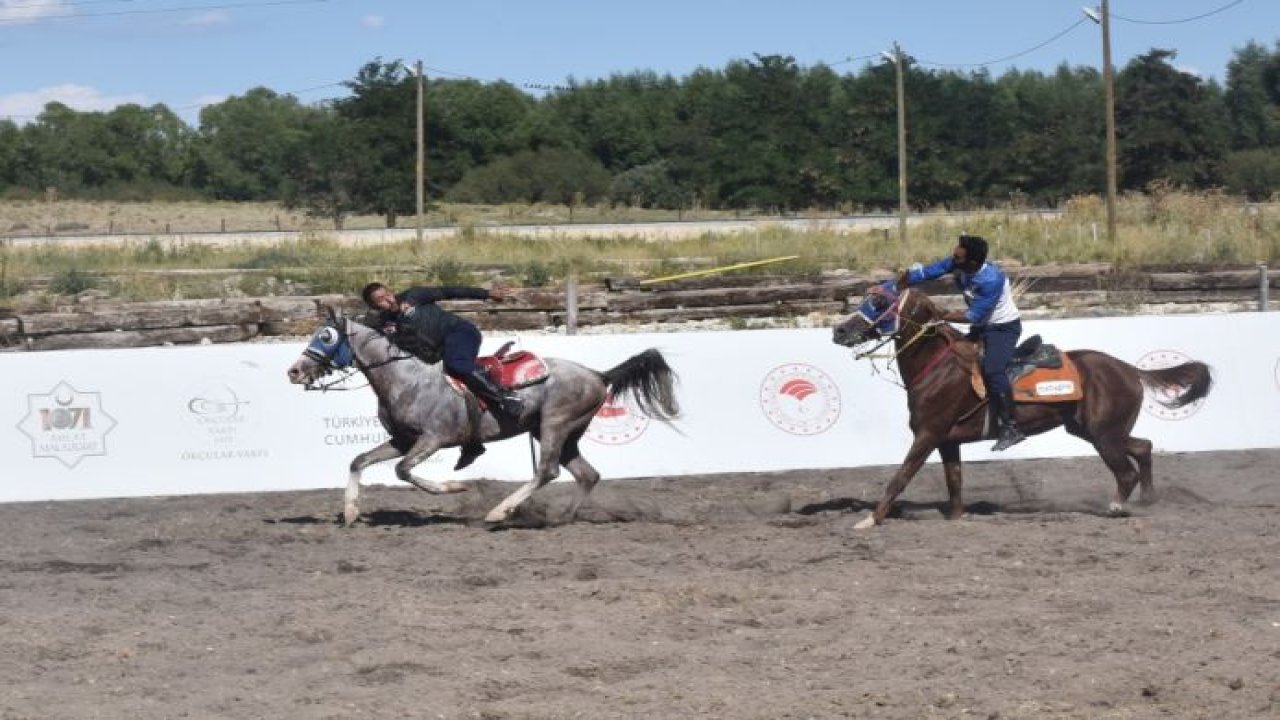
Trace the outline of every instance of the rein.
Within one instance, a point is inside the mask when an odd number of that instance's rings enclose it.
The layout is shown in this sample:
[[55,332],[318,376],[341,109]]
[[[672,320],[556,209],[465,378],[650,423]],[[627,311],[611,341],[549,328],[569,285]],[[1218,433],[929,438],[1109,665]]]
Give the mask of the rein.
[[[353,351],[352,358],[357,369],[334,367],[331,358],[314,353],[308,352],[308,355],[323,365],[328,372],[337,372],[341,376],[321,385],[313,381],[302,386],[307,391],[349,391],[362,389],[369,386],[367,380],[363,385],[351,387],[339,387],[358,372],[362,373],[388,365],[394,362],[415,358],[412,354],[393,355],[381,361],[369,364],[362,363],[357,353]],[[345,342],[351,344],[350,334],[346,331],[344,318],[344,327],[336,327]],[[371,337],[365,340],[361,347],[375,338]]]
[[[937,334],[937,328],[946,322],[939,320],[932,320],[925,323],[918,323],[908,317],[903,316],[901,309],[911,289],[906,289],[885,314],[892,313],[896,321],[897,328],[869,350],[853,354],[856,361],[865,358],[886,360],[886,364],[896,361],[910,348],[927,337]],[[912,381],[918,383],[940,364],[953,349],[954,343],[948,339],[946,345],[933,355]],[[893,352],[888,354],[878,354],[879,350],[889,343],[897,340],[902,337],[904,324],[916,327],[916,331]],[[905,388],[905,381],[898,384]]]

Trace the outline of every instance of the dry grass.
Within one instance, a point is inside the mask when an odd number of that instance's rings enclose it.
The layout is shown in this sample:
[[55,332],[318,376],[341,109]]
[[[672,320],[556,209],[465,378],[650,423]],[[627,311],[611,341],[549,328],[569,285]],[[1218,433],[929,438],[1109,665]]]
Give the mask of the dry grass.
[[[0,237],[29,236],[272,231],[328,231],[334,227],[329,220],[308,217],[301,211],[286,209],[276,203],[176,202],[122,203],[64,200],[53,202],[0,200]],[[562,205],[519,205],[479,206],[455,204],[439,204],[428,208],[423,223],[430,227],[610,222],[637,222],[682,219],[712,219],[736,216],[733,212],[710,211],[681,212],[622,208],[592,207],[571,209]],[[387,219],[380,215],[353,215],[344,220],[344,229],[385,228]],[[414,227],[416,217],[405,216],[398,219],[399,227]]]
[[[329,231],[313,227],[300,238],[270,245],[217,246],[157,239],[125,247],[7,246],[0,240],[0,297],[51,293],[68,294],[94,286],[128,300],[352,291],[375,277],[397,285],[407,283],[477,284],[501,275],[507,283],[525,287],[557,284],[571,271],[586,276],[656,276],[794,254],[799,259],[742,272],[803,275],[836,270],[864,271],[900,267],[909,260],[928,260],[949,253],[959,230],[986,236],[993,242],[993,256],[1009,264],[1036,265],[1070,262],[1107,262],[1122,266],[1274,263],[1280,255],[1280,207],[1247,206],[1220,194],[1189,194],[1157,189],[1153,194],[1123,197],[1118,209],[1120,243],[1115,247],[1106,242],[1104,205],[1096,196],[1072,199],[1061,216],[1026,215],[1012,210],[911,225],[908,249],[901,248],[894,231],[835,228],[801,231],[778,226],[659,239],[636,235],[528,237],[486,230],[479,221],[492,222],[501,215],[527,223],[548,208],[451,208],[446,211],[473,219],[424,248],[411,242],[356,247],[340,246]],[[236,214],[237,223],[267,222],[281,210],[267,205],[167,204],[114,206],[86,203],[97,215],[153,224]],[[14,223],[25,203],[0,204],[2,222]],[[633,214],[612,221],[660,219]],[[75,203],[57,203],[71,218]]]

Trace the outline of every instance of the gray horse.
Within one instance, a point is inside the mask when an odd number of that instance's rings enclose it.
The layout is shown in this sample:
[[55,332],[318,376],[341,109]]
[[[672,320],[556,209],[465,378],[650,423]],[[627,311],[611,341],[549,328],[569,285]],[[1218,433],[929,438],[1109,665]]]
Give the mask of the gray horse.
[[339,317],[326,307],[327,320],[314,333],[304,352],[287,371],[291,383],[309,385],[336,368],[358,367],[379,399],[379,418],[391,439],[353,459],[345,496],[344,521],[348,526],[357,519],[361,472],[371,465],[398,458],[396,477],[432,494],[463,492],[469,488],[463,481],[431,481],[414,475],[412,470],[439,449],[464,444],[472,432],[484,442],[535,432],[541,447],[535,477],[494,507],[485,518],[488,522],[504,522],[532,493],[555,477],[561,464],[574,476],[578,491],[566,515],[571,521],[599,479],[599,473],[582,455],[578,444],[598,409],[612,396],[619,398],[629,394],[641,412],[668,424],[680,414],[674,391],[676,376],[658,350],[648,349],[602,373],[563,359],[547,358],[548,378],[518,391],[524,408],[518,418],[485,412],[476,420],[467,398],[453,387],[439,364],[428,364],[396,347],[383,333],[351,319]]

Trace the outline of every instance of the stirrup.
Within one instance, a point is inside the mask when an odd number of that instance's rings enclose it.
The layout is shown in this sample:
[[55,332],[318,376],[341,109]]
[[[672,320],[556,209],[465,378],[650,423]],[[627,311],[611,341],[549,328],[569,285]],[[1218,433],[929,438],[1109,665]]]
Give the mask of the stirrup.
[[991,448],[992,451],[1003,451],[1021,442],[1026,439],[1025,435],[1015,427],[1011,426],[1006,426],[1000,430],[1000,434],[997,441]]
[[523,411],[523,400],[513,394],[505,394],[498,397],[496,404],[503,413],[513,417],[519,416]]

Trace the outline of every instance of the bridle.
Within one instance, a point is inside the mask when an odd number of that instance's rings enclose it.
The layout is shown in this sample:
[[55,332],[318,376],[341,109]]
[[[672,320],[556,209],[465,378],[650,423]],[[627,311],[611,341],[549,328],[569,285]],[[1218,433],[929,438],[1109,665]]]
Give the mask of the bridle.
[[[378,362],[367,364],[361,361],[357,349],[352,342],[350,334],[346,328],[351,319],[345,318],[331,317],[326,326],[335,330],[339,336],[335,346],[344,342],[352,349],[351,354],[352,364],[341,368],[335,365],[331,356],[316,351],[309,347],[304,350],[303,354],[320,365],[322,370],[316,379],[304,384],[303,389],[307,391],[348,391],[362,389],[370,385],[367,381],[361,386],[344,386],[344,383],[357,373],[363,373],[402,360],[412,359],[416,356],[402,351]],[[318,378],[337,372],[338,377],[324,383],[317,383]],[[365,339],[361,346],[373,340],[376,335]],[[399,352],[398,346],[392,345]]]
[[[854,351],[854,360],[872,359],[872,367],[879,371],[875,364],[875,360],[884,360],[887,366],[900,358],[906,351],[919,342],[938,333],[938,328],[946,323],[941,320],[930,320],[922,324],[902,312],[911,291],[907,288],[897,296],[891,305],[875,319],[869,317],[860,306],[856,315],[868,323],[870,329],[875,329],[879,336],[879,341],[865,351]],[[940,363],[951,350],[953,343],[943,335],[947,342],[946,346],[933,356],[914,380],[921,380]],[[907,331],[913,332],[910,336],[899,344],[892,353],[879,353],[880,349],[892,342],[901,340]],[[881,332],[879,328],[890,315],[893,319],[892,329]],[[905,382],[892,381],[905,388]]]

